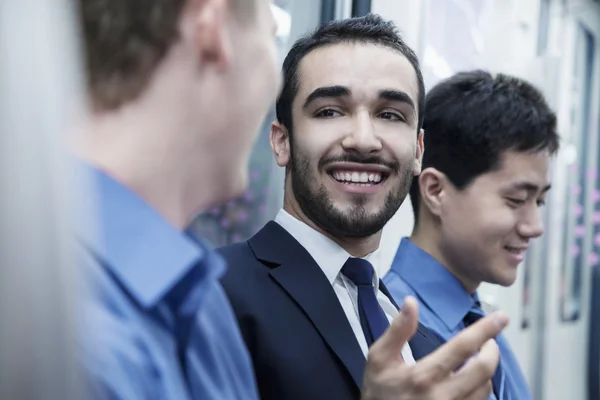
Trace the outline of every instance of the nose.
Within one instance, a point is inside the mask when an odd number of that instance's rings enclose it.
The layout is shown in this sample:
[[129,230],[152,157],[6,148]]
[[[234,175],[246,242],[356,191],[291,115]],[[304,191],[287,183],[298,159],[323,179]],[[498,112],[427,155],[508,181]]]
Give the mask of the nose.
[[342,142],[342,147],[346,150],[367,154],[380,151],[382,148],[382,143],[376,132],[374,123],[368,111],[364,110],[356,114],[349,131],[344,138]]
[[527,212],[523,219],[518,226],[519,234],[523,237],[528,239],[540,237],[544,232],[541,209],[536,206],[532,206]]

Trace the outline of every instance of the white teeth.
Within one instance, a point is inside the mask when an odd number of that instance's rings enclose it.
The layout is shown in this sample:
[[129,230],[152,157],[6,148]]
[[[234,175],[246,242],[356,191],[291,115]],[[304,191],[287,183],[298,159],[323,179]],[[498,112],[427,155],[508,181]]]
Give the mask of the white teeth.
[[382,181],[382,177],[381,173],[373,173],[353,171],[352,172],[348,171],[336,171],[331,174],[335,179],[341,182],[350,182],[358,184],[367,184],[367,186],[372,186],[373,183],[378,183]]
[[380,182],[382,178],[381,179],[381,174],[377,173],[373,174],[370,174],[369,176],[369,180],[376,183]]

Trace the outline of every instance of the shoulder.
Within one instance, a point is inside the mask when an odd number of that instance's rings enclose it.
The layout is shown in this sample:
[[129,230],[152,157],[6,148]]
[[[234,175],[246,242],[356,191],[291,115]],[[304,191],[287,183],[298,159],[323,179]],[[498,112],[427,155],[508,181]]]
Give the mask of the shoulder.
[[[149,349],[150,344],[145,342],[144,335],[140,330],[135,316],[136,308],[124,293],[120,293],[117,286],[110,284],[110,277],[98,268],[85,277],[86,282],[80,287],[90,289],[80,297],[78,304],[78,357],[84,373],[86,388],[94,398],[111,398],[120,399],[151,396],[150,390],[154,386],[153,379],[155,369]],[[88,259],[88,266],[93,266],[92,262]]]
[[221,283],[232,306],[237,309],[243,305],[247,306],[246,302],[260,294],[266,287],[272,283],[269,275],[271,268],[257,259],[248,242],[241,242],[218,249],[219,254],[226,260],[226,272],[221,279]]

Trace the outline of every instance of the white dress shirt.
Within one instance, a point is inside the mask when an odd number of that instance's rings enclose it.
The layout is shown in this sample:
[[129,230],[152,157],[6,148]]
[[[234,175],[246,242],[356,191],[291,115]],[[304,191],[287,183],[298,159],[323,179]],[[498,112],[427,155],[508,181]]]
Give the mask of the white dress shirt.
[[[332,286],[338,298],[365,357],[368,352],[368,346],[361,326],[358,307],[358,297],[356,285],[340,272],[342,267],[351,255],[335,242],[306,224],[292,216],[283,209],[276,216],[275,221],[280,225],[303,246],[317,263]],[[386,295],[379,290],[379,270],[381,253],[379,249],[365,257],[374,267],[373,284],[377,293],[377,300],[390,322],[399,312]],[[407,343],[403,348],[401,353],[405,363],[415,363],[410,347]]]

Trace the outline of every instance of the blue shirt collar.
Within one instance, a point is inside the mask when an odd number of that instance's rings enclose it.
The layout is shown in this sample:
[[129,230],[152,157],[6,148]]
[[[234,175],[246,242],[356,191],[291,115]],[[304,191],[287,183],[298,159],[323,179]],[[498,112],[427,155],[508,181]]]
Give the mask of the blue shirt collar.
[[472,295],[467,292],[456,277],[429,254],[413,243],[407,238],[403,238],[401,242],[392,264],[392,270],[400,276],[418,295],[427,306],[442,320],[449,330],[455,330],[476,301],[477,294]]
[[[69,183],[76,185],[75,212],[74,230],[78,238],[143,307],[150,308],[156,305],[188,274],[193,271],[193,280],[198,281],[207,275],[220,276],[224,268],[223,262],[204,244],[189,237],[174,227],[133,192],[103,172],[80,161],[74,160],[75,179]],[[186,285],[186,292],[191,291],[193,285]]]

